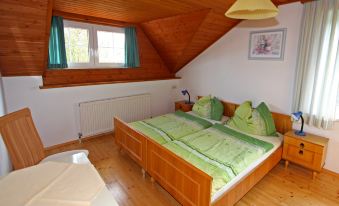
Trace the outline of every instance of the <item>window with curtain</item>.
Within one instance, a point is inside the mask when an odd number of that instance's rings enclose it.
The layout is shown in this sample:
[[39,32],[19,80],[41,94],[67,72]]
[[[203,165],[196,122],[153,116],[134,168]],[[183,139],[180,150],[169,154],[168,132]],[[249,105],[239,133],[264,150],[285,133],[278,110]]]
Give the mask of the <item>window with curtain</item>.
[[[63,45],[63,53],[66,64],[64,66],[54,65],[49,66],[49,68],[64,68],[75,69],[79,68],[81,69],[104,68],[126,68],[139,67],[139,57],[137,40],[135,28],[133,27],[123,28],[119,27],[105,26],[73,21],[65,20],[59,25],[64,25],[60,29],[60,33],[63,32],[63,39],[57,39],[56,41],[59,45]],[[54,48],[50,45],[50,54],[53,53]]]
[[329,129],[333,126],[334,121],[339,118],[339,96],[338,98],[339,77],[339,0],[323,0],[319,1],[314,1],[304,4],[304,13],[301,32],[299,53],[297,67],[297,74],[294,101],[294,110],[301,110],[305,115],[306,123],[313,126]]
[[64,32],[63,18],[58,16],[53,16],[52,18],[50,35],[49,44],[48,69],[49,68],[66,68],[68,67],[67,63],[65,47]]

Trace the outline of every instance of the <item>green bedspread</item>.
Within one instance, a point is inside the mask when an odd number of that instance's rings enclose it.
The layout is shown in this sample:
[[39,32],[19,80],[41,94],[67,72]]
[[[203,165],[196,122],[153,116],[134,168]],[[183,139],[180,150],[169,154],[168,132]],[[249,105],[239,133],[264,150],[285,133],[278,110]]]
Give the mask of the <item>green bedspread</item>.
[[164,144],[165,147],[169,149],[208,174],[213,177],[212,194],[213,194],[232,179],[267,152],[273,148],[273,144],[262,141],[229,128],[219,124],[215,124],[215,125],[207,129],[183,137],[177,140]]
[[130,126],[148,136],[198,168],[205,172],[213,178],[212,189],[212,195],[244,170],[251,164],[273,148],[273,144],[263,141],[242,133],[220,124],[213,125],[209,122],[198,117],[177,110],[177,112],[160,116],[146,120],[129,123]]
[[158,142],[158,143],[163,144],[169,141],[178,139],[182,137],[196,132],[212,126],[213,124],[203,119],[186,113],[181,111],[177,111],[174,113],[168,114],[145,120],[129,123],[130,126],[139,131]]

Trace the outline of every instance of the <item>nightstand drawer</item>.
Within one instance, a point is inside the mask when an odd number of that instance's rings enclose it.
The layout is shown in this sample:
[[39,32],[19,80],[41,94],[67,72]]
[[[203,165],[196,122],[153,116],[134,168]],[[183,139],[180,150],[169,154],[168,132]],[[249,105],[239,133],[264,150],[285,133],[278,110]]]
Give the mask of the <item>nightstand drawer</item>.
[[318,171],[320,171],[322,166],[322,154],[317,153],[313,151],[302,149],[298,146],[293,145],[285,143],[284,145],[283,152],[283,158],[285,159],[301,165],[308,168]]
[[286,158],[289,159],[294,159],[292,160],[299,163],[303,163],[308,165],[312,165],[315,156],[315,152],[310,151],[302,149],[293,145],[291,145],[287,144],[286,150],[287,150],[286,154]]
[[175,110],[180,110],[185,111],[187,107],[185,104],[176,104],[175,106]]
[[311,151],[317,153],[322,154],[324,150],[324,147],[320,145],[313,144],[306,141],[302,140],[302,138],[298,139],[292,137],[286,136],[285,135],[284,142],[290,145],[293,145],[299,149],[301,149]]

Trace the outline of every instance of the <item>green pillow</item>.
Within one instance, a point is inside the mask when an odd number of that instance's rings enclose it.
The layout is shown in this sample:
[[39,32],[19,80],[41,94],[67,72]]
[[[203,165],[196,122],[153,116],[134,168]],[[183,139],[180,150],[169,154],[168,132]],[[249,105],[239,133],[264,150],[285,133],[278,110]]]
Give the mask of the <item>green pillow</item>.
[[199,99],[194,105],[192,109],[193,112],[201,117],[210,119],[220,121],[223,115],[223,111],[224,111],[223,105],[217,98],[213,97],[213,98],[209,95],[210,96],[205,96]]
[[259,105],[255,110],[259,113],[261,117],[263,122],[264,122],[266,130],[266,135],[269,136],[277,136],[276,130],[274,122],[274,120],[270,111],[266,104],[263,102],[259,104]]
[[252,129],[252,104],[250,101],[246,101],[240,105],[235,111],[234,116],[229,119],[226,123],[228,126],[239,129],[240,130],[249,133],[251,133]]
[[252,112],[252,131],[250,133],[254,134],[261,135],[265,136],[266,134],[266,127],[265,123],[263,119],[258,111],[254,109]]
[[234,115],[226,124],[232,127],[251,134],[267,136],[277,136],[274,121],[271,113],[268,108],[266,104],[262,102],[256,109],[252,109],[250,101],[246,101],[237,108]]
[[211,117],[211,97],[209,96],[205,96],[201,98],[193,105],[192,111],[196,114],[204,118],[206,118],[210,119]]
[[251,118],[252,112],[252,105],[251,101],[246,101],[240,105],[235,111],[235,115],[233,116],[236,116],[240,117],[242,119],[247,120]]
[[224,107],[222,103],[215,97],[212,99],[211,100],[211,119],[213,120],[220,121],[222,118],[224,110]]

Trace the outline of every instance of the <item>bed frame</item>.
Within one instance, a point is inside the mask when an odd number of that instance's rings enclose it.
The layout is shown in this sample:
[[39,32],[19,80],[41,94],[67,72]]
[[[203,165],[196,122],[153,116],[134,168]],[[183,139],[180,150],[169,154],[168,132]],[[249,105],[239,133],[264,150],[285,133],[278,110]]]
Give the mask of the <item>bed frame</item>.
[[[211,205],[211,197],[212,177],[202,171],[145,135],[135,130],[119,118],[115,117],[114,120],[115,136],[115,140],[118,146],[126,151],[128,155],[138,163],[142,168],[143,172],[147,171],[152,179],[156,181],[174,197],[177,201],[183,205],[202,206]],[[212,206],[233,205],[238,201],[258,182],[281,160],[282,152],[282,147],[280,147],[250,173],[219,198],[213,202]],[[289,116],[277,113],[272,113],[275,123],[277,131],[283,134],[291,129],[292,125]],[[234,112],[238,105],[233,103],[223,102],[224,108],[224,115],[229,117],[233,116]]]

